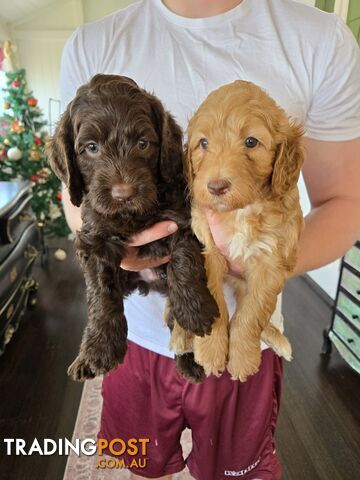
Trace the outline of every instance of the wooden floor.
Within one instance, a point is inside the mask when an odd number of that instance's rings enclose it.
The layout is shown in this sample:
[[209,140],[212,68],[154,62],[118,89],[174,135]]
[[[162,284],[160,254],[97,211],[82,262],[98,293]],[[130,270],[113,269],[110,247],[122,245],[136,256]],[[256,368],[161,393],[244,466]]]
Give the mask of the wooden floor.
[[36,276],[40,284],[37,308],[25,316],[0,361],[0,480],[61,480],[65,469],[66,457],[57,455],[49,456],[5,456],[2,438],[22,438],[31,444],[34,438],[41,439],[46,438],[57,439],[65,437],[71,439],[83,386],[67,378],[66,368],[76,355],[86,318],[84,287],[81,274],[75,261],[71,243],[56,243],[65,246],[69,254],[68,259],[64,262],[56,261],[53,257],[54,250],[50,249],[50,260],[48,270],[37,267]]
[[[40,282],[39,306],[36,310],[27,314],[0,360],[0,480],[62,480],[66,457],[57,456],[5,456],[3,438],[22,438],[31,443],[34,438],[71,438],[81,394],[81,386],[69,380],[66,374],[66,368],[76,354],[85,320],[84,288],[81,275],[73,259],[72,248],[66,243],[69,255],[65,263],[51,259],[48,271],[37,268],[37,276]],[[360,376],[353,372],[335,351],[329,359],[320,355],[323,328],[329,325],[330,308],[303,279],[296,279],[288,283],[284,297],[284,311],[286,318],[286,331],[292,342],[294,353],[294,361],[285,364],[283,397],[277,436],[277,447],[283,463],[283,480],[354,480],[360,477]]]
[[277,435],[277,446],[283,466],[283,480],[354,480],[360,478],[360,376],[351,369],[342,359],[334,347],[331,357],[320,355],[323,328],[328,326],[331,316],[330,309],[304,280],[299,278],[289,282],[285,293],[284,306],[285,326],[287,334],[292,343],[294,360],[290,363],[285,362],[283,389],[283,397]]

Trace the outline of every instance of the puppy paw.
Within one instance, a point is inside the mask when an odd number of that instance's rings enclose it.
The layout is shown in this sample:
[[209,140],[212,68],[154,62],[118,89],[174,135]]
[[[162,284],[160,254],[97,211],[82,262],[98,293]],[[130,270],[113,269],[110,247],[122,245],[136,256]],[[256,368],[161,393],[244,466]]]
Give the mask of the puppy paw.
[[219,310],[217,305],[210,293],[198,292],[194,289],[195,296],[194,298],[190,297],[183,301],[173,305],[174,316],[183,329],[187,330],[200,337],[211,334],[213,324],[215,320],[219,315]]
[[290,361],[292,360],[292,348],[290,343],[288,339],[284,336],[282,336],[281,342],[277,342],[277,343],[271,346],[271,347],[277,355],[284,358],[285,360]]
[[98,375],[104,374],[108,372],[122,363],[125,356],[127,350],[127,346],[126,342],[116,342],[115,343],[113,339],[111,345],[108,340],[106,344],[103,344],[103,348],[98,345],[92,349],[87,350],[86,356],[89,360],[90,365],[93,371]]
[[258,372],[261,362],[261,354],[260,345],[254,345],[252,349],[248,345],[244,350],[241,343],[236,340],[235,341],[230,338],[229,361],[227,365],[227,369],[233,380],[240,380],[241,382],[245,382],[249,376],[256,374]]
[[204,369],[202,366],[195,362],[194,355],[193,353],[184,353],[186,354],[176,356],[176,362],[177,370],[181,373],[183,377],[192,383],[196,384],[202,382],[206,377]]
[[84,358],[78,356],[68,368],[67,372],[70,377],[76,381],[84,381],[89,379],[93,379],[96,376],[89,365]]
[[[212,296],[209,291],[209,293],[203,296],[200,306],[199,311],[195,312],[194,313],[191,324],[189,330],[199,336],[203,336],[211,334],[213,325],[215,321],[219,316],[219,309],[217,304]],[[193,324],[197,331],[192,330]]]
[[194,337],[194,349],[195,361],[203,367],[207,376],[212,374],[216,376],[221,376],[221,375],[225,369],[228,355],[228,335],[227,328],[219,330],[220,329],[215,329],[210,336],[200,337]]
[[99,344],[82,347],[78,356],[68,369],[68,375],[72,377],[74,380],[81,381],[105,374],[122,363],[127,349],[126,343],[113,344],[111,345],[109,343],[103,347]]
[[211,333],[212,324],[215,318],[211,318],[205,315],[200,315],[200,312],[195,315],[192,311],[191,314],[185,315],[183,314],[176,317],[178,322],[183,329],[195,335],[202,337]]
[[270,324],[264,328],[261,334],[261,338],[267,345],[271,347],[274,352],[279,356],[281,356],[288,361],[292,361],[292,348],[290,343],[286,336],[281,333],[277,328]]

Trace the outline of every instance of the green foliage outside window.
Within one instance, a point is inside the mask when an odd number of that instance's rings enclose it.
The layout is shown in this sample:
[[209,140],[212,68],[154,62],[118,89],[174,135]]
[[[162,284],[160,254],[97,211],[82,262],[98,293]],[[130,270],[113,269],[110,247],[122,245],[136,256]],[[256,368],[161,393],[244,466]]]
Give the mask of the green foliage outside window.
[[320,9],[330,13],[334,11],[335,1],[336,0],[316,0],[315,6]]
[[349,5],[348,15],[347,22],[348,25],[352,31],[360,46],[360,1],[358,0],[350,0]]

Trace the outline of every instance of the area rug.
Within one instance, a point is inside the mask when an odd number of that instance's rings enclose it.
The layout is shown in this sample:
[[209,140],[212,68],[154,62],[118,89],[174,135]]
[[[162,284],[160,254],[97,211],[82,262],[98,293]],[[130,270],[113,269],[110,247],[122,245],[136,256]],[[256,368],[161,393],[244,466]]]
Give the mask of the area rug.
[[[99,426],[102,402],[101,391],[102,378],[98,377],[93,380],[85,382],[76,422],[73,434],[73,440],[78,439],[92,438],[96,439]],[[125,470],[101,469],[96,468],[98,457],[97,455],[91,456],[82,455],[78,456],[71,453],[68,458],[63,480],[108,480],[115,479],[127,480],[131,478],[129,471]],[[191,435],[189,430],[185,430],[181,440],[184,456],[186,457],[191,449]],[[174,480],[193,480],[186,468],[184,471],[173,476]]]

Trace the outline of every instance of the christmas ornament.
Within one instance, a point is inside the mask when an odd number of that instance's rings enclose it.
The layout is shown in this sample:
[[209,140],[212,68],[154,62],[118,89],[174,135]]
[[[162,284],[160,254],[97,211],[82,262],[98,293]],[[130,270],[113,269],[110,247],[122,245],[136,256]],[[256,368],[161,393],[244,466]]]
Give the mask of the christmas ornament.
[[11,103],[5,100],[3,103],[3,108],[4,110],[9,109],[11,105],[9,104]]
[[29,156],[32,161],[39,161],[41,158],[41,153],[36,147],[32,147],[30,152]]
[[6,150],[4,147],[1,151],[0,157],[2,158],[0,159],[4,159],[6,156]]
[[40,177],[37,175],[31,175],[30,178],[31,181],[35,183],[37,183]]
[[64,261],[67,257],[67,253],[62,249],[57,249],[54,254],[55,258],[59,261]]
[[56,195],[56,199],[59,201],[63,200],[62,199],[62,193],[60,192],[59,191]]
[[10,145],[10,142],[6,137],[3,142],[4,142],[5,145]]
[[23,133],[25,130],[24,126],[23,125],[19,120],[15,119],[11,122],[11,126],[10,128],[11,132],[19,134]]
[[54,220],[57,218],[61,217],[62,214],[60,209],[59,208],[55,203],[51,202],[49,208],[49,215],[52,220]]
[[40,137],[39,136],[35,136],[34,139],[37,145],[40,146],[42,145],[42,142]]
[[39,176],[46,179],[51,175],[51,170],[49,168],[45,167],[36,172],[36,174]]
[[38,183],[46,183],[46,180],[50,177],[51,173],[51,172],[50,168],[45,167],[40,170],[36,172],[36,176],[37,174],[42,180],[42,181]]
[[38,102],[36,98],[32,97],[30,97],[27,101],[28,105],[34,107],[36,106]]
[[9,159],[15,161],[19,160],[22,156],[22,151],[17,147],[13,147],[8,150],[7,155]]
[[18,87],[21,86],[21,82],[17,80],[15,80],[10,84],[14,87]]

